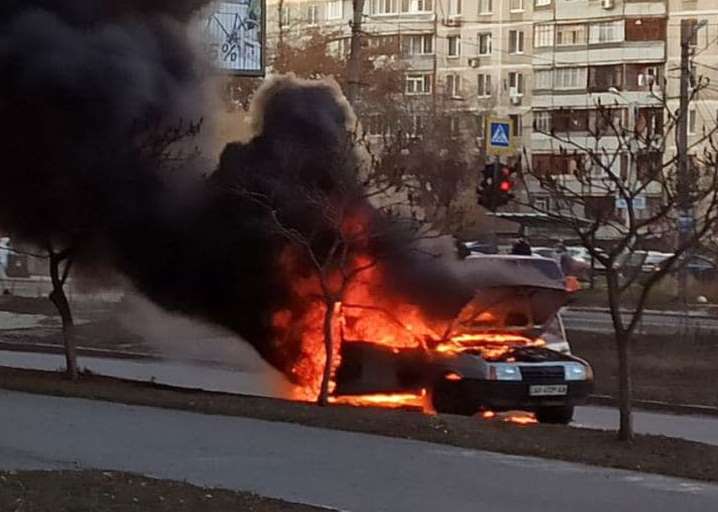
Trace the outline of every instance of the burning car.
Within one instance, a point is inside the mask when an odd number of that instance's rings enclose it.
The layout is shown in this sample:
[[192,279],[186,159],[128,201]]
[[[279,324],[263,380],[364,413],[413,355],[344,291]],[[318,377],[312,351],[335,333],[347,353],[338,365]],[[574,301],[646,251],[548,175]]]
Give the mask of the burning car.
[[438,412],[472,415],[481,410],[525,410],[534,412],[539,422],[568,423],[572,420],[574,406],[584,401],[592,389],[593,377],[590,364],[570,354],[559,312],[567,297],[563,274],[554,260],[527,256],[485,255],[465,261],[461,271],[476,291],[474,297],[458,313],[440,337],[423,337],[416,347],[394,347],[369,340],[342,339],[341,362],[336,371],[335,395],[350,396],[377,394],[426,393]]

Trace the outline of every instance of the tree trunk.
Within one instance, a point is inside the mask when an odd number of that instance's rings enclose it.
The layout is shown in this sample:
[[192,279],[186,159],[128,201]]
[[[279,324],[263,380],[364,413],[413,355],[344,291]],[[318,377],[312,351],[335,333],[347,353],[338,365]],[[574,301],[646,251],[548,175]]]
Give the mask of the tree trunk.
[[56,307],[61,317],[66,363],[66,372],[68,377],[74,381],[78,380],[79,375],[74,335],[74,323],[70,306],[64,290],[64,281],[60,276],[60,264],[63,258],[56,254],[50,254],[50,275],[53,288],[48,297]]
[[616,334],[618,357],[619,406],[620,414],[620,423],[618,436],[621,441],[633,441],[633,429],[632,406],[631,400],[632,396],[631,358],[630,336],[625,334],[621,335]]
[[326,302],[326,309],[323,326],[324,344],[326,356],[321,383],[320,392],[318,399],[318,404],[324,406],[329,404],[329,386],[331,378],[333,357],[334,353],[334,336],[333,327],[335,310],[337,302],[332,300]]
[[624,325],[621,309],[619,293],[618,272],[613,267],[607,270],[607,279],[609,306],[613,324],[618,360],[618,397],[620,416],[618,438],[624,441],[632,441],[633,437],[632,406],[631,402],[632,392],[630,357],[630,346],[632,333]]

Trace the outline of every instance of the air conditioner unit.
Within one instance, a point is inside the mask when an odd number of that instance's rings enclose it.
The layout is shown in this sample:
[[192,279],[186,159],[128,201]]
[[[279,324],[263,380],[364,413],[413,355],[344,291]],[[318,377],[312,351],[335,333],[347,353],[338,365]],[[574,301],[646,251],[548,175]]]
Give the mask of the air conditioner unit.
[[478,68],[480,63],[480,62],[479,58],[473,57],[475,58],[470,58],[468,59],[468,63],[469,67],[474,68]]
[[516,106],[521,105],[522,100],[521,96],[515,95],[517,96],[511,96],[510,99],[512,105]]
[[602,7],[605,9],[613,9],[615,5],[615,0],[602,0]]

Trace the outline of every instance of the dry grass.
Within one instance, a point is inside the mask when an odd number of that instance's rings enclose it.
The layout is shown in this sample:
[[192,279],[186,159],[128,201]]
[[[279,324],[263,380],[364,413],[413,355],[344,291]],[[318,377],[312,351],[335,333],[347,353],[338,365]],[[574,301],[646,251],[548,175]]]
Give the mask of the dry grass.
[[216,489],[207,489],[180,482],[153,479],[133,474],[103,471],[24,471],[20,472],[0,472],[0,512],[98,512],[103,511],[124,512],[315,512],[323,509],[260,497],[253,494]]
[[[634,398],[688,404],[718,406],[718,391],[716,391],[716,376],[718,376],[718,339],[711,337],[684,338],[680,339],[674,336],[642,336],[635,337],[633,348],[632,369],[634,389]],[[574,353],[588,360],[595,371],[595,393],[617,396],[617,363],[615,345],[610,335],[582,332],[570,332],[569,337]]]

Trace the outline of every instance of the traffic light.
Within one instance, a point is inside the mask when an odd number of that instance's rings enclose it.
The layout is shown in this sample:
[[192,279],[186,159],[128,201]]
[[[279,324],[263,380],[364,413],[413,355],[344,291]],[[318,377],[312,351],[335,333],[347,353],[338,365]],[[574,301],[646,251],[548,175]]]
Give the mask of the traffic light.
[[495,203],[496,207],[505,205],[514,198],[514,194],[512,193],[513,185],[512,175],[515,170],[507,165],[502,165],[499,171],[499,175],[497,183],[497,190]]
[[514,198],[512,191],[514,185],[512,177],[515,170],[506,164],[490,163],[485,165],[482,172],[483,176],[482,180],[477,188],[478,203],[488,209],[494,211],[499,207],[504,205]]

